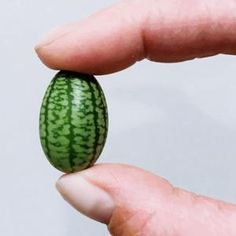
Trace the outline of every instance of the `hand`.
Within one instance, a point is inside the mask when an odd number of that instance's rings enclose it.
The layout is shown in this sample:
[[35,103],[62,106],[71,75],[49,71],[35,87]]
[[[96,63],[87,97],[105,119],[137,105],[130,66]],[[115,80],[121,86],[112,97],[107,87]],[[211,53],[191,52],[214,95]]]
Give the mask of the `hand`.
[[[133,64],[137,61],[146,58],[150,60],[162,62],[175,62],[224,53],[229,54],[236,54],[236,0],[223,1],[217,0],[126,0],[96,14],[81,22],[63,27],[51,33],[36,47],[36,51],[43,62],[48,66],[54,69],[63,69],[95,74],[104,74],[119,71]],[[171,236],[178,235],[185,236],[216,235],[221,236],[225,235],[229,236],[236,235],[236,206],[219,201],[196,195],[174,187],[164,179],[137,168],[123,165],[101,164],[78,173],[63,176],[57,183],[57,187],[64,198],[78,210],[88,216],[107,225],[112,235]]]

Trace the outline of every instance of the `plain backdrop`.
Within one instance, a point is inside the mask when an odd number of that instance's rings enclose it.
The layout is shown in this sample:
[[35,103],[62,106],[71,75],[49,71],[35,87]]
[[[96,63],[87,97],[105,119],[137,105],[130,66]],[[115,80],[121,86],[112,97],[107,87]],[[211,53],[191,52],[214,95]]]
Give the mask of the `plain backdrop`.
[[[163,64],[144,61],[122,72],[110,75],[97,77],[105,92],[109,109],[110,122],[108,139],[104,150],[98,162],[127,163],[141,167],[167,178],[170,182],[179,187],[202,194],[232,202],[236,202],[236,167],[236,58],[232,56],[218,56],[216,57],[175,64]],[[53,27],[82,19],[99,9],[110,5],[116,1],[106,0],[95,1],[91,0],[42,0],[38,1],[16,0],[1,0],[0,15],[0,84],[0,144],[1,150],[0,161],[0,235],[7,236],[90,236],[94,235],[99,236],[109,235],[105,226],[86,218],[65,203],[54,188],[55,180],[62,174],[49,165],[42,151],[39,140],[38,128],[39,110],[44,92],[55,72],[47,68],[40,62],[35,53],[33,47],[43,35]]]

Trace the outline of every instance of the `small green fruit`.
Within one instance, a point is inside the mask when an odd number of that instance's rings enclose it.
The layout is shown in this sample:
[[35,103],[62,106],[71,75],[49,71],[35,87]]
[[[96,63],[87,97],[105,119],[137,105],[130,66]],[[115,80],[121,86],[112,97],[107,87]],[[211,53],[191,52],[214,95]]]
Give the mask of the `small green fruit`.
[[102,151],[106,141],[108,126],[108,117],[106,101],[103,91],[94,76],[80,73],[65,71],[60,71],[53,79],[48,87],[43,100],[40,113],[40,138],[43,150],[49,161],[54,167],[63,172],[68,173],[79,171],[89,167],[95,163]]

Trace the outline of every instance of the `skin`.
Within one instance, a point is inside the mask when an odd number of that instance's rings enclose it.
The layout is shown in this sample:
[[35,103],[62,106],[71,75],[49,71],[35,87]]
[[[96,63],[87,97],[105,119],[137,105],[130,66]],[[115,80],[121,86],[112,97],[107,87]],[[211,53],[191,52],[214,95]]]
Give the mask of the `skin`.
[[[229,0],[225,1],[215,0],[126,0],[99,12],[80,22],[65,26],[52,32],[35,48],[41,60],[50,68],[76,71],[95,74],[105,74],[115,72],[128,67],[140,60],[145,59],[158,62],[176,62],[220,54],[236,54],[236,0]],[[201,196],[173,187],[169,182],[156,175],[147,172],[139,168],[123,165],[104,164],[95,166],[79,173],[63,176],[57,183],[57,188],[68,202],[82,213],[94,219],[107,224],[110,234],[120,236],[131,236],[135,235],[148,236],[152,235],[165,236],[225,235],[229,236],[236,235],[236,206],[231,204]],[[85,193],[91,193],[85,198]]]

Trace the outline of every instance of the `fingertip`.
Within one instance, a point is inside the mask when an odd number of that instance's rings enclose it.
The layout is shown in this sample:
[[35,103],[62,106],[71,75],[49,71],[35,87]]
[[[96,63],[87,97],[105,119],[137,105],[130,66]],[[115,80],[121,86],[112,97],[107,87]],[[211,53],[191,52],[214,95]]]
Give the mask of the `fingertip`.
[[141,58],[140,54],[142,49],[142,40],[140,36],[140,29],[139,25],[141,17],[138,17],[130,14],[130,9],[127,9],[127,6],[114,6],[101,12],[100,12],[80,22],[67,26],[48,34],[45,39],[35,47],[36,52],[43,63],[47,66],[53,69],[70,70],[93,74],[106,74],[113,73],[128,67]]
[[102,223],[108,224],[115,206],[114,202],[111,196],[107,192],[93,184],[85,178],[80,173],[71,174],[62,176],[56,183],[56,187],[59,192],[66,201],[76,209],[83,214],[89,217]]
[[58,60],[53,57],[55,50],[54,52],[53,46],[56,41],[61,39],[62,38],[68,33],[72,30],[75,24],[69,24],[57,27],[56,27],[51,30],[47,33],[45,35],[35,46],[34,49],[40,60],[47,66],[52,69],[59,69],[56,64],[58,64],[54,62]]
[[44,65],[51,69],[58,70],[60,69],[54,61],[54,58],[52,56],[53,54],[51,53],[50,46],[49,48],[45,45],[41,45],[39,44],[35,46],[34,49],[38,57]]
[[63,190],[62,182],[63,180],[62,179],[68,174],[63,174],[63,175],[59,177],[57,181],[55,183],[55,188],[56,188],[58,192],[62,192]]

